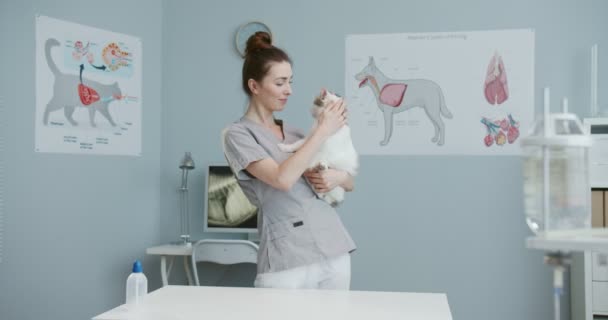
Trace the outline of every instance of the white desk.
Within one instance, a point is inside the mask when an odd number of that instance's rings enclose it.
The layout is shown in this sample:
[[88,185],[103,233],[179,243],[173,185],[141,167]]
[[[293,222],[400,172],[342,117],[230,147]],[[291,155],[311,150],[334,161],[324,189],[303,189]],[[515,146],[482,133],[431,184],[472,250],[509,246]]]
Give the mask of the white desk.
[[[189,264],[190,266],[190,258],[192,255],[192,245],[174,244],[176,245],[171,244],[167,245],[163,245],[149,248],[146,249],[146,254],[151,255],[161,255],[161,277],[163,286],[167,286],[169,277],[173,266],[173,261],[175,256],[183,256],[184,262],[184,267],[188,282],[189,285],[193,285],[192,275],[191,274]],[[169,259],[169,263],[167,266],[167,259]]]
[[328,319],[343,320],[390,320],[399,319],[452,320],[446,294],[357,291],[310,290],[296,290],[220,287],[166,286],[147,295],[139,307],[131,312],[123,305],[97,316],[93,320],[141,319],[152,320],[241,320],[245,319],[258,320],[290,319],[295,320]]

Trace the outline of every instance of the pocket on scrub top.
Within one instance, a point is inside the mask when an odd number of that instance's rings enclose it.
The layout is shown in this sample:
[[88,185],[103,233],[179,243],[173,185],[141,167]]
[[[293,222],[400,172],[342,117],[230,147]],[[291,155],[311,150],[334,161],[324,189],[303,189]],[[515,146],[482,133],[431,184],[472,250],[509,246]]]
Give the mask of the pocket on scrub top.
[[310,257],[311,252],[314,252],[315,244],[307,222],[297,218],[293,218],[268,225],[269,234],[268,255],[269,266],[273,270],[282,270],[292,268],[296,266],[305,264]]
[[288,220],[281,221],[268,225],[269,233],[269,240],[273,241],[285,238],[290,238],[294,240],[300,240],[306,242],[312,241],[310,233],[308,228],[308,224],[299,218],[286,219]]

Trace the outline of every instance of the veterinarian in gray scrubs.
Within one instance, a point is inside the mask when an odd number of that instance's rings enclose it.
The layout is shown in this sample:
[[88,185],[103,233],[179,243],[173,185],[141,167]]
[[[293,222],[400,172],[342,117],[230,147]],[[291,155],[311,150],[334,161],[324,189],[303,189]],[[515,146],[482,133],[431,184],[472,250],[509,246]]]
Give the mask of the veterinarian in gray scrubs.
[[[348,290],[350,286],[350,252],[355,251],[355,244],[344,227],[336,211],[326,202],[317,198],[310,185],[322,193],[339,185],[350,191],[353,187],[353,178],[346,172],[330,169],[317,172],[306,170],[315,153],[323,142],[346,123],[345,103],[341,100],[329,105],[318,119],[318,125],[310,134],[304,145],[296,153],[285,153],[279,150],[277,143],[292,143],[304,137],[303,133],[274,118],[274,112],[283,110],[291,93],[291,61],[285,52],[271,44],[271,38],[267,33],[258,32],[248,40],[243,70],[243,88],[250,98],[248,109],[240,120],[228,126],[223,133],[224,153],[244,192],[250,201],[260,209],[259,216],[260,248],[258,258],[257,276],[255,282],[255,287],[290,288],[319,288]],[[309,186],[303,175],[311,182]]]

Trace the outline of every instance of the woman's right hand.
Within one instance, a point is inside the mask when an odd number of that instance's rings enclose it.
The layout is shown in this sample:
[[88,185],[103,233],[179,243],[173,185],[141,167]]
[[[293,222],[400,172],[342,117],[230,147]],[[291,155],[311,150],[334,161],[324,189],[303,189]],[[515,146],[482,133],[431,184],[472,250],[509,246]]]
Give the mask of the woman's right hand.
[[340,99],[329,104],[319,115],[317,119],[318,125],[317,130],[326,137],[328,137],[332,135],[336,132],[343,126],[346,124],[346,104],[344,99]]

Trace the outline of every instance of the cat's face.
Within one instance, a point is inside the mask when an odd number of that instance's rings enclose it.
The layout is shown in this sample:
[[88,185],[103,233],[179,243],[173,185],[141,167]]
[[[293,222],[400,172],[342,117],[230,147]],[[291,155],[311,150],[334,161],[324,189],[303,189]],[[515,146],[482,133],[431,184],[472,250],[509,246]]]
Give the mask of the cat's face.
[[314,100],[313,106],[311,110],[311,112],[314,118],[317,118],[324,108],[328,106],[331,103],[340,99],[341,99],[339,96],[325,89],[322,89],[320,93]]

